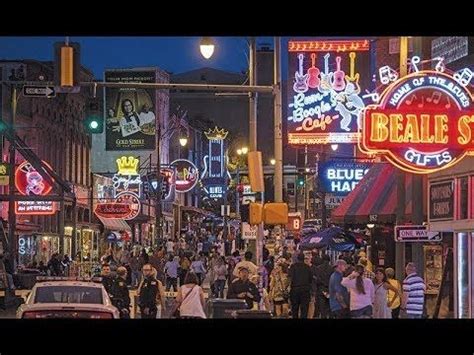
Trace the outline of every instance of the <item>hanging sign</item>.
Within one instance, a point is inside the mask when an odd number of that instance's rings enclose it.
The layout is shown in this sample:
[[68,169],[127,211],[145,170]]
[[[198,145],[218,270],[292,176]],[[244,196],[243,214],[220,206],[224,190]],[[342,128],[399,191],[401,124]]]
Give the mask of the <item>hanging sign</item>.
[[198,181],[199,177],[199,173],[197,168],[191,161],[184,159],[177,159],[170,164],[170,166],[175,168],[175,178],[174,182],[175,186],[175,190],[180,193],[185,193],[191,191],[196,185]]
[[288,110],[287,122],[289,143],[299,145],[337,143],[356,143],[358,138],[358,127],[365,104],[365,90],[370,89],[372,76],[370,69],[370,40],[361,40],[331,40],[289,41],[288,48],[289,68],[288,77]]
[[[30,196],[47,196],[52,190],[53,186],[43,179],[43,178],[28,161],[25,161],[19,165],[15,171],[15,185],[20,194]],[[56,204],[52,201],[15,201],[15,213],[26,215],[50,215],[56,213]],[[50,165],[43,161],[44,164],[51,168]]]
[[[459,162],[465,155],[474,153],[474,141],[473,137],[474,121],[473,99],[469,85],[473,77],[474,73],[467,68],[451,74],[445,73],[442,58],[438,59],[435,71],[419,71],[417,65],[421,61],[417,56],[411,59],[413,73],[400,79],[393,78],[393,82],[379,95],[374,93],[375,104],[370,105],[365,109],[359,147],[364,153],[382,155],[397,167],[411,173],[426,174],[445,169]],[[390,71],[379,72],[381,79],[390,82]]]
[[112,178],[114,191],[114,196],[117,197],[119,193],[126,192],[131,192],[135,194],[140,197],[141,196],[142,182],[141,178],[138,172],[139,161],[140,160],[132,156],[127,157],[123,156],[116,160],[118,171]]

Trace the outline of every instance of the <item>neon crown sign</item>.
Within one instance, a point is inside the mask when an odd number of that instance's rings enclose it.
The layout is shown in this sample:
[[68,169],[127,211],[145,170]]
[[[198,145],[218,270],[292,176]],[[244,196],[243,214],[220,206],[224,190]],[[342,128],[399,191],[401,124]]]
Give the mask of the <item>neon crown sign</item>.
[[432,59],[437,62],[434,70],[419,70],[418,65],[421,61],[419,57],[412,57],[411,62],[412,73],[402,78],[398,78],[398,73],[387,65],[379,69],[379,78],[381,83],[387,86],[379,95],[377,91],[370,94],[373,103],[364,110],[359,147],[364,153],[382,155],[393,164],[404,171],[420,174],[426,174],[445,169],[457,163],[467,155],[474,155],[474,140],[473,136],[474,120],[473,97],[470,85],[474,74],[470,69],[465,68],[454,73],[446,71],[442,58]]

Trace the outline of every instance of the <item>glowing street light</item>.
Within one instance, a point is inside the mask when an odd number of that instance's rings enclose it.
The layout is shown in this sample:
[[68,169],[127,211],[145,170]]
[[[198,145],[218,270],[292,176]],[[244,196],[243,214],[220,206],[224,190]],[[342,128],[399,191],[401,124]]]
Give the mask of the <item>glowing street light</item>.
[[338,149],[338,144],[332,144],[331,147],[332,150],[335,151]]
[[204,37],[201,39],[200,46],[200,51],[202,55],[205,59],[210,59],[212,56],[214,52],[215,46],[214,42],[211,37]]
[[243,155],[244,153],[244,155],[248,153],[248,148],[247,147],[243,147],[241,148]]
[[271,165],[275,165],[276,163],[276,161],[273,157],[270,161]]

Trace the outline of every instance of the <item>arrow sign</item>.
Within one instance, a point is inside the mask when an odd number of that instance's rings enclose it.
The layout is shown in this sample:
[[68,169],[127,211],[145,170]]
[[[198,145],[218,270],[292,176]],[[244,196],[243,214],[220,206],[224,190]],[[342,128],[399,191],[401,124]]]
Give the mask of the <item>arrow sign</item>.
[[26,97],[42,97],[51,98],[56,96],[56,91],[54,87],[55,86],[41,86],[25,85],[23,88],[23,95]]
[[436,232],[428,231],[425,226],[415,225],[405,225],[401,226],[395,226],[395,241],[400,242],[435,242],[443,240],[440,232]]

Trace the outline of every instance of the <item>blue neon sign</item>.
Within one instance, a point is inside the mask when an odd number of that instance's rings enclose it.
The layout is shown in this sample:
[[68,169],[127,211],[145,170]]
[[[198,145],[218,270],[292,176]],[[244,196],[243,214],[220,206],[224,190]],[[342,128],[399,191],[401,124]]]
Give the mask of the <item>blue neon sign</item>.
[[322,188],[325,192],[340,196],[346,196],[351,192],[368,171],[373,164],[369,162],[357,162],[348,160],[338,161],[329,161],[319,164],[319,177]]

